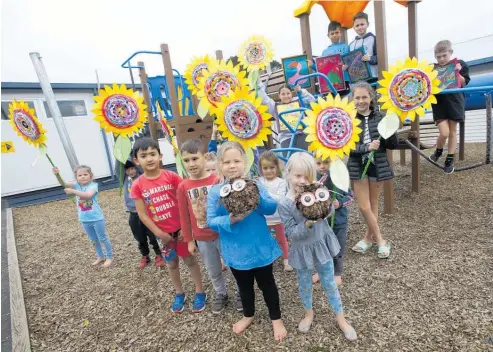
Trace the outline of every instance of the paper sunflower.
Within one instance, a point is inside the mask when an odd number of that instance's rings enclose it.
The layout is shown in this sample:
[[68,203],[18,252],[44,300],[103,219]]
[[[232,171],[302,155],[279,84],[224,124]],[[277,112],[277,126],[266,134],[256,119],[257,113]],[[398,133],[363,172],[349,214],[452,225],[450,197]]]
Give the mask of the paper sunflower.
[[37,118],[36,118],[34,109],[29,108],[28,104],[23,101],[19,102],[15,100],[9,105],[9,113],[10,123],[19,136],[23,138],[28,143],[38,148],[43,147],[46,143],[46,132]]
[[234,67],[231,61],[226,64],[223,62],[212,62],[208,71],[202,71],[203,76],[199,78],[199,90],[197,94],[200,99],[199,105],[197,111],[198,115],[202,118],[204,118],[210,110],[210,114],[214,114],[218,104],[223,96],[228,96],[230,92],[248,86],[247,81],[245,78],[245,72],[240,70],[238,65]]
[[218,105],[216,122],[223,138],[225,138],[229,141],[235,141],[243,145],[246,150],[255,148],[263,145],[271,131],[269,128],[272,124],[269,120],[272,116],[267,112],[268,108],[262,104],[262,98],[256,98],[255,92],[249,93],[249,87],[245,86],[243,88],[231,92],[229,96],[224,96]]
[[143,128],[146,121],[146,111],[147,107],[143,102],[143,98],[139,93],[127,88],[124,84],[120,86],[113,84],[113,87],[107,86],[99,90],[99,96],[94,96],[95,102],[92,112],[96,115],[95,120],[99,122],[101,126],[107,133],[111,132],[116,136],[120,135],[129,137]]
[[212,59],[207,55],[201,57],[194,57],[187,67],[184,73],[185,82],[188,86],[188,88],[192,94],[197,94],[199,87],[198,89],[199,78],[203,76],[202,70],[207,70],[211,62],[216,60]]
[[261,36],[252,36],[242,44],[238,52],[238,58],[241,65],[248,71],[252,71],[261,70],[272,61],[274,54],[271,43],[268,40]]
[[362,130],[358,127],[360,120],[355,118],[356,112],[353,102],[348,103],[347,97],[341,100],[339,94],[334,98],[329,94],[325,100],[319,97],[317,102],[311,102],[311,110],[306,111],[306,117],[302,120],[307,126],[304,131],[307,135],[306,140],[309,144],[308,151],[315,151],[315,157],[318,158],[335,160],[337,157],[343,158],[345,153],[347,156],[351,150],[355,148]]
[[385,78],[378,82],[382,88],[376,89],[381,95],[378,101],[383,102],[382,109],[396,113],[404,123],[407,117],[413,122],[416,115],[425,116],[425,109],[430,109],[432,104],[436,104],[437,101],[434,95],[442,90],[439,88],[440,80],[436,79],[438,73],[433,70],[433,65],[430,65],[425,61],[418,62],[416,58],[406,58],[405,62],[397,61],[396,66],[390,66],[390,70],[381,72]]

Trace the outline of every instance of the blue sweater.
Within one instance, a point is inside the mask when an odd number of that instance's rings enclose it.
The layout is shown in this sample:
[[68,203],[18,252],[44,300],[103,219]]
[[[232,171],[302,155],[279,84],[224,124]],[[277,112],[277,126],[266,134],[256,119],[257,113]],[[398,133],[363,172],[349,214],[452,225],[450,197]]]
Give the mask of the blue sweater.
[[[326,56],[338,54],[343,55],[349,53],[349,46],[345,43],[344,43],[338,42],[340,43],[335,43],[330,45],[322,52],[322,56]],[[344,80],[349,82],[349,76],[347,71],[344,71]]]
[[207,198],[207,225],[214,231],[219,233],[221,245],[221,253],[226,265],[238,270],[248,270],[269,265],[281,256],[282,252],[276,241],[271,234],[266,222],[265,215],[273,215],[277,207],[277,202],[269,196],[268,191],[261,185],[257,184],[260,194],[260,201],[258,207],[244,219],[231,225],[228,211],[225,208],[220,199],[220,189],[223,184],[219,184],[212,187]]

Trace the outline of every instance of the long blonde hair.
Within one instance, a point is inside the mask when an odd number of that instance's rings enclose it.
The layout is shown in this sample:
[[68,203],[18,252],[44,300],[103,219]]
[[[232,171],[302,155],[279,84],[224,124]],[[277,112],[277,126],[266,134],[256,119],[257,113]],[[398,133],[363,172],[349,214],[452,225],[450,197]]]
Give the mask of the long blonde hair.
[[217,156],[218,162],[218,172],[221,176],[225,177],[223,173],[222,172],[222,166],[225,153],[229,150],[234,149],[238,150],[242,156],[244,160],[245,168],[245,175],[243,176],[247,177],[248,173],[246,169],[247,165],[247,158],[245,150],[241,144],[237,142],[231,141],[229,141],[222,144],[221,145],[218,150]]
[[310,182],[313,183],[316,179],[316,168],[315,161],[314,157],[310,154],[303,152],[297,152],[292,154],[287,163],[284,170],[284,178],[288,186],[288,190],[292,190],[291,180],[291,176],[294,169],[301,169]]

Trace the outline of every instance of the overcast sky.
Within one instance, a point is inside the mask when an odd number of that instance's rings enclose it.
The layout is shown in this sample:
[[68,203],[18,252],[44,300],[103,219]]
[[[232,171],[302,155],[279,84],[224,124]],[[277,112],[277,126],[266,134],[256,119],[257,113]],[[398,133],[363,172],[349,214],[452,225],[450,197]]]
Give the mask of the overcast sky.
[[[235,55],[240,44],[252,34],[262,34],[273,42],[276,59],[302,53],[298,19],[293,16],[293,10],[302,4],[304,0],[212,0],[208,1],[190,0],[79,0],[3,0],[2,7],[1,81],[38,81],[28,54],[34,51],[41,53],[51,82],[96,82],[94,70],[98,69],[101,83],[129,82],[128,70],[120,68],[121,63],[133,52],[139,50],[159,51],[160,42],[169,44],[173,66],[182,72],[193,55],[214,54],[215,50],[222,49],[225,58]],[[433,44],[442,39],[450,39],[454,44],[455,56],[467,61],[493,55],[493,0],[424,0],[418,7],[418,38],[420,58],[433,60]],[[407,37],[407,9],[389,0],[385,5],[389,63],[406,56],[408,50]],[[327,31],[328,20],[322,8],[315,4],[310,18],[313,53],[318,56],[328,44]],[[145,56],[141,58],[145,61],[150,75],[164,74],[160,57]],[[373,7],[371,2],[366,11],[370,17],[370,30],[374,32]],[[354,30],[349,30],[349,40],[355,37]]]

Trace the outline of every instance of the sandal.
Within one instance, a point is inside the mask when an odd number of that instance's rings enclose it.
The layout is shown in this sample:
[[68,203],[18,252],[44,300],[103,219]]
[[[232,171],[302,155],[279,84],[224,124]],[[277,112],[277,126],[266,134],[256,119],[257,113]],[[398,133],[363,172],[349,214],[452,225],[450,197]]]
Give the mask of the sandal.
[[382,246],[378,246],[378,253],[377,255],[379,259],[388,259],[390,255],[390,245],[391,244],[387,243],[386,244]]
[[363,240],[360,240],[356,245],[351,248],[351,250],[357,253],[365,253],[372,248],[373,244],[372,243],[368,244]]

